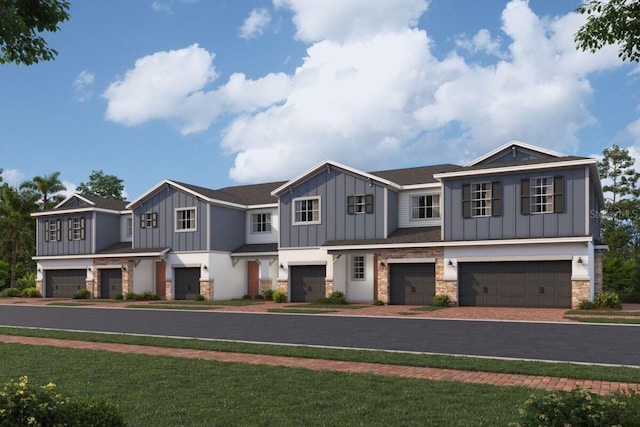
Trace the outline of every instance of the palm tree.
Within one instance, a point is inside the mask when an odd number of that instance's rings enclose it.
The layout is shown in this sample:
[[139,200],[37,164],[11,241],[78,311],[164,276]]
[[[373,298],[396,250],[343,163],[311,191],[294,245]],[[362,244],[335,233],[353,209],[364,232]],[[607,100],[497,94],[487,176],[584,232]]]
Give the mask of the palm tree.
[[44,176],[36,176],[30,181],[23,182],[20,186],[21,189],[36,190],[40,195],[42,210],[46,210],[52,207],[65,197],[57,193],[59,193],[66,190],[66,188],[59,179],[60,172],[55,172]]

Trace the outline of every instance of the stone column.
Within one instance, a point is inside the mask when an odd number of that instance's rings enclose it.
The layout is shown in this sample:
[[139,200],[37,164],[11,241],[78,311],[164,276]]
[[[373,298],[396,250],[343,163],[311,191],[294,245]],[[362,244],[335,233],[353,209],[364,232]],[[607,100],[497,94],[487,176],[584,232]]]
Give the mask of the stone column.
[[333,280],[326,280],[325,278],[325,297],[328,297],[333,291],[333,287],[334,285]]
[[272,280],[270,279],[266,279],[262,280],[262,278],[259,282],[259,291],[261,295],[263,294],[265,290],[271,290],[272,288]]
[[214,298],[214,280],[200,280],[200,294],[204,296],[206,300],[213,300]]
[[45,293],[43,280],[37,280],[36,283],[36,288],[40,294],[44,297],[46,296]]
[[590,294],[590,280],[572,280],[572,308],[578,308],[581,301],[589,300]]
[[168,300],[173,300],[172,283],[171,281],[166,281],[165,284],[165,299]]
[[377,269],[378,293],[376,299],[381,301],[388,305],[389,301],[389,267],[386,258],[379,257],[378,255],[379,265]]

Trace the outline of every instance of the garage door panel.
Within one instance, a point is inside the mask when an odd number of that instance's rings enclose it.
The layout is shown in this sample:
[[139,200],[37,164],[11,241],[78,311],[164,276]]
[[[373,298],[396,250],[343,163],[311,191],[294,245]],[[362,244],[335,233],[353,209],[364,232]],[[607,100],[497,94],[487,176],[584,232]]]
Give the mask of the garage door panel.
[[63,298],[71,298],[76,291],[86,288],[86,271],[83,269],[71,269],[67,270],[50,270],[46,272],[46,297]]
[[[571,261],[532,261],[527,262],[459,263],[459,305],[496,306],[533,307],[571,307]],[[486,274],[477,274],[482,271]]]
[[390,269],[390,304],[423,305],[429,305],[433,303],[433,299],[435,295],[435,265],[424,263],[409,263],[407,264],[391,264]]

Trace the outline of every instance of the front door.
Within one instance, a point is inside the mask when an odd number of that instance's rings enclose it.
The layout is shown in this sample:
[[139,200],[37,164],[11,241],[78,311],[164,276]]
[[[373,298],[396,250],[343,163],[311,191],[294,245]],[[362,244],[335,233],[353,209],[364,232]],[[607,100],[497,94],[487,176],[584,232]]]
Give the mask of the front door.
[[162,299],[166,299],[166,264],[159,260],[156,264],[156,274],[155,281],[156,295]]
[[248,261],[247,264],[248,289],[247,294],[253,297],[254,296],[259,294],[259,263],[256,261]]

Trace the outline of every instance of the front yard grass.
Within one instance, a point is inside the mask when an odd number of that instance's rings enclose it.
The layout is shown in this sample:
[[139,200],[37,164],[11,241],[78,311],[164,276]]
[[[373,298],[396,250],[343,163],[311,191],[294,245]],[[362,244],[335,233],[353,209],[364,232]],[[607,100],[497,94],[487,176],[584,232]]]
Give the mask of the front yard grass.
[[592,310],[568,310],[565,314],[565,318],[575,321],[587,323],[597,323],[620,324],[640,324],[640,311],[616,310],[602,310],[594,309]]
[[302,314],[320,314],[333,313],[338,312],[337,310],[325,309],[306,309],[298,308],[300,309],[292,308],[270,308],[266,311],[273,313],[279,313]]
[[303,303],[299,304],[290,304],[286,307],[291,308],[320,308],[329,309],[352,310],[362,309],[364,308],[371,307],[371,305],[353,304],[335,304],[313,303]]
[[[85,395],[105,397],[119,406],[128,424],[134,426],[215,426],[244,425],[267,426],[365,425],[372,426],[403,425],[468,426],[506,425],[516,420],[517,408],[531,395],[543,392],[516,387],[501,387],[387,377],[364,374],[353,374],[164,357],[47,347],[35,347],[17,344],[0,344],[4,362],[0,366],[0,380],[2,384],[26,374],[33,384],[55,383],[57,391],[72,398]],[[43,362],[34,364],[34,354]]]
[[146,309],[179,310],[213,310],[219,309],[223,308],[219,306],[207,305],[169,305],[147,304],[130,304],[125,306],[125,308],[140,309]]
[[207,306],[207,305],[218,306],[246,306],[264,304],[264,300],[257,300],[244,299],[240,300],[229,300],[215,301],[207,300],[203,301],[187,300],[156,301],[152,301],[148,304],[153,305],[181,305],[198,306],[202,305]]

